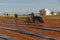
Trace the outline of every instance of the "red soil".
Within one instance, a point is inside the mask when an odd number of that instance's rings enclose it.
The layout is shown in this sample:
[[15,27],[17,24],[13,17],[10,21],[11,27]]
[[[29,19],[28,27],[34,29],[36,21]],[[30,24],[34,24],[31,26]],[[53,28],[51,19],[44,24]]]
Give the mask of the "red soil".
[[[47,35],[47,36],[55,38],[56,40],[60,40],[60,32],[53,31],[45,30],[38,29],[32,28],[26,28],[22,26],[18,26],[19,23],[15,26],[10,25],[6,25],[5,23],[0,22],[0,26],[6,27],[9,28],[16,28],[14,29],[24,30],[28,32],[34,32],[35,33]],[[3,34],[13,38],[16,38],[16,40],[47,40],[47,39],[34,36],[23,34],[11,31],[3,29],[0,28],[0,34]],[[43,28],[47,27],[51,27],[60,26],[60,17],[46,17],[42,18],[44,19],[44,24],[43,22],[44,27]],[[5,22],[11,22],[13,20],[14,21],[16,19],[12,18],[0,18],[0,20],[4,21]],[[24,21],[24,18],[18,18],[18,22],[20,22],[20,24],[23,19]],[[36,26],[36,28],[41,28],[43,26]],[[60,28],[55,28],[59,30],[60,30]],[[24,24],[29,24],[27,23],[22,23]],[[0,39],[0,40],[4,40],[2,39]],[[35,24],[37,24],[36,22]],[[15,22],[14,23],[15,25]]]

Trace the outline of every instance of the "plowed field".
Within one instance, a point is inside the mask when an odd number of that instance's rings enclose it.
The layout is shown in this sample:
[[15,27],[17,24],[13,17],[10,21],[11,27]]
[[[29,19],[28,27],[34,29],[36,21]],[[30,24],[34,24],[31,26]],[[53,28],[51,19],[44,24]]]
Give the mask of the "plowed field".
[[10,18],[0,17],[0,40],[60,40],[60,17],[56,16],[58,17],[43,17],[44,23],[23,23],[22,20],[26,19],[24,18],[18,18],[17,25],[15,22],[15,18]]

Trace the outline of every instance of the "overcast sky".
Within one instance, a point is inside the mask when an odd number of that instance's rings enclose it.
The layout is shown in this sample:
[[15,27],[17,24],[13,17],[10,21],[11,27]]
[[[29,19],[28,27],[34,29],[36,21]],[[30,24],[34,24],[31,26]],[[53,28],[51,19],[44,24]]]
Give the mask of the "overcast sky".
[[33,12],[37,12],[42,9],[45,8],[47,8],[53,11],[60,11],[60,5],[59,0],[0,0],[0,14],[1,14],[5,12],[15,12],[22,13]]

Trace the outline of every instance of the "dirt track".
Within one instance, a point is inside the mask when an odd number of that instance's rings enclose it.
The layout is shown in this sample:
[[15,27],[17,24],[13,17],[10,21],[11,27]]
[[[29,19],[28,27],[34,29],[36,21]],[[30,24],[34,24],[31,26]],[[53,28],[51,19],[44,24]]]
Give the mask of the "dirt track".
[[[40,26],[36,25],[31,25],[33,24],[26,25],[29,23],[22,23],[22,26],[21,23],[20,23],[22,19],[23,21],[23,18],[18,18],[18,24],[16,26],[13,18],[0,18],[0,27],[12,28],[20,30],[25,30],[23,31],[30,32],[40,34],[53,38],[56,40],[60,40],[60,32],[59,31],[47,30],[43,30],[40,28],[52,28],[53,27],[54,30],[60,30],[60,28],[54,28],[55,27],[60,27],[59,23],[60,25],[60,17],[44,17],[44,21],[43,25],[45,26],[41,26],[39,23]],[[24,34],[12,31],[0,28],[0,34],[2,34],[8,36],[17,40],[48,40],[48,39],[41,37],[43,38],[35,36],[26,34]],[[2,40],[4,39],[0,39],[1,40]],[[8,22],[9,22],[9,23],[8,24]],[[12,23],[12,24],[11,25],[11,23]]]

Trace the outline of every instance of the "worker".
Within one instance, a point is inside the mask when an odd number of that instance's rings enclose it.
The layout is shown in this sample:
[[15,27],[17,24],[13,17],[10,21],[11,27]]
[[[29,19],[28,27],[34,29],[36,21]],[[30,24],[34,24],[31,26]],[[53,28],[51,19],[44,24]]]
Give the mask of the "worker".
[[17,22],[18,14],[14,14],[15,18],[15,21],[17,25]]

